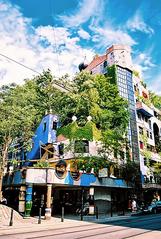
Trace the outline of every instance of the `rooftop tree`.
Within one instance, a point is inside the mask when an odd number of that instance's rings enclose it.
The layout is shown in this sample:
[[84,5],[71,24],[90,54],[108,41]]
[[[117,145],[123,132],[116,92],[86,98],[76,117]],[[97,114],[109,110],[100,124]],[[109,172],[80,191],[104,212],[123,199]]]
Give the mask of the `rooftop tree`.
[[[92,118],[92,122],[101,133],[100,141],[102,142],[105,161],[108,161],[108,157],[105,156],[111,153],[114,149],[118,150],[122,148],[123,144],[125,141],[125,136],[129,119],[128,105],[127,101],[122,98],[119,94],[116,84],[110,83],[112,78],[102,75],[92,75],[87,72],[81,72],[75,76],[72,87],[72,91],[67,94],[61,99],[60,106],[60,114],[62,122],[66,130],[67,126],[71,124],[72,115],[76,115],[78,127],[82,127],[86,124],[87,118],[90,115]],[[80,134],[80,129],[75,132],[72,140],[78,139]],[[66,131],[65,136],[71,139],[70,131]],[[84,139],[88,138],[84,133]],[[63,133],[63,130],[58,133]],[[95,162],[92,159],[91,162]]]

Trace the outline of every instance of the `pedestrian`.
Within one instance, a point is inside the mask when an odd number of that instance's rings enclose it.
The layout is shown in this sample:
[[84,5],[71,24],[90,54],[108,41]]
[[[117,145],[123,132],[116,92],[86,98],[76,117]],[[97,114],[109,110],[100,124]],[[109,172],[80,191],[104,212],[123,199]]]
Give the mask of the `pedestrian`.
[[132,203],[132,212],[136,212],[137,209],[136,202],[133,198]]

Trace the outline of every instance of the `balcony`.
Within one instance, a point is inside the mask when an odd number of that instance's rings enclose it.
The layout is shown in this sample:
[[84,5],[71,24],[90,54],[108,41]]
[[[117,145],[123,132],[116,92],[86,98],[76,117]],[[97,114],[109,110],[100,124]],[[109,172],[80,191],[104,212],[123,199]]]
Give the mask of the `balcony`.
[[150,118],[151,117],[153,116],[153,110],[151,109],[146,105],[142,102],[138,101],[140,102],[136,102],[136,110],[142,114]]

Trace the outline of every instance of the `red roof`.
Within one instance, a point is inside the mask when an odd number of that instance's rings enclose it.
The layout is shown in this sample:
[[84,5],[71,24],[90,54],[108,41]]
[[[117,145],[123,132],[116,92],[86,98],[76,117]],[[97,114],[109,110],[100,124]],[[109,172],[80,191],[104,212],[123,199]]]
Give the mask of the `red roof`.
[[87,67],[86,70],[90,71],[94,68],[99,65],[107,59],[107,55],[102,55],[104,56],[95,56],[92,61]]

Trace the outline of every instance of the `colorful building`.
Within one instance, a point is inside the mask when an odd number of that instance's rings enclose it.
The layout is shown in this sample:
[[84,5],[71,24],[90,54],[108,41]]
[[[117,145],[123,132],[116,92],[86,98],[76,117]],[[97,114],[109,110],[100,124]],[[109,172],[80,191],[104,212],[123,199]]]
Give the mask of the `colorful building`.
[[[124,201],[127,196],[128,191],[132,188],[130,184],[128,186],[124,179],[117,178],[113,175],[107,176],[107,169],[100,171],[100,175],[96,175],[92,172],[79,171],[74,167],[72,162],[75,156],[72,151],[64,152],[63,147],[69,143],[67,139],[62,135],[56,136],[57,129],[60,127],[59,116],[48,113],[42,120],[36,131],[32,141],[32,147],[31,151],[26,153],[25,159],[23,158],[22,162],[16,165],[14,169],[8,171],[4,177],[3,184],[3,190],[10,206],[15,207],[20,212],[27,216],[31,215],[38,215],[40,206],[42,209],[42,213],[45,214],[46,218],[50,218],[51,215],[60,214],[63,205],[65,208],[65,213],[76,213],[77,209],[81,209],[82,205],[88,203],[91,215],[95,212],[94,205],[98,207],[100,213],[104,212],[108,213],[111,209],[111,203],[113,203],[112,208],[113,211],[124,211]],[[91,141],[85,141],[84,155],[96,155],[97,151],[96,140]]]

